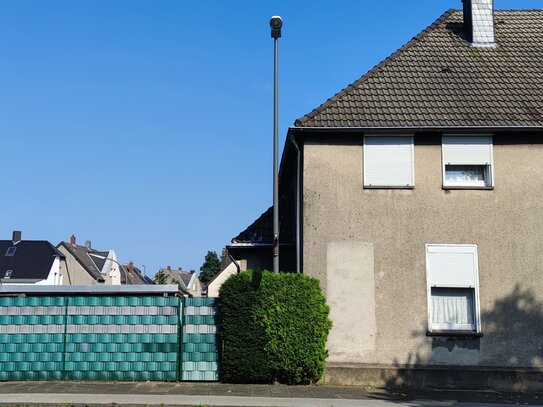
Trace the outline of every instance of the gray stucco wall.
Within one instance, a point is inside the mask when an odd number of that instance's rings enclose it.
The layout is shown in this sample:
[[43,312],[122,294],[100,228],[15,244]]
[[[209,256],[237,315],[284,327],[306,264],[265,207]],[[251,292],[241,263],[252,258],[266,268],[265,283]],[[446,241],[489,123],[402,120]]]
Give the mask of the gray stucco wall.
[[[543,144],[508,144],[510,135],[494,136],[494,190],[442,190],[441,136],[415,138],[415,186],[413,190],[363,189],[363,148],[361,136],[319,138],[318,142],[307,140],[303,148],[303,272],[318,278],[328,297],[334,326],[329,341],[329,364],[345,362],[379,366],[438,365],[524,367],[543,367],[543,249]],[[478,252],[482,338],[428,337],[425,249],[427,243],[477,244]]]

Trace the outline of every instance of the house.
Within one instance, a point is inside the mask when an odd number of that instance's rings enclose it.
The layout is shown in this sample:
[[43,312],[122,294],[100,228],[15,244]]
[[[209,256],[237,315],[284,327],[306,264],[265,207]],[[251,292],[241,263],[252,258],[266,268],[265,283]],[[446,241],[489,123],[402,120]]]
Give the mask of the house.
[[[273,270],[273,207],[269,207],[264,213],[243,231],[231,240],[231,244],[226,247],[231,256],[240,261],[240,266],[242,270]],[[295,229],[294,225],[295,211],[294,200],[287,200],[286,197],[295,193],[292,189],[289,193],[284,194],[280,202],[280,234],[281,238],[279,246],[281,254],[279,258],[280,264],[280,270],[287,271],[295,271],[295,258],[296,254],[295,247]]]
[[121,285],[146,285],[153,284],[152,280],[143,273],[138,267],[134,266],[133,262],[131,260],[128,264],[120,266],[121,272]]
[[64,284],[71,285],[92,285],[96,284],[115,285],[120,285],[122,278],[122,271],[118,262],[116,254],[114,250],[100,251],[93,249],[89,240],[86,241],[84,246],[77,245],[76,238],[73,234],[69,243],[62,241],[57,245],[57,249],[64,255],[66,260],[63,266],[63,274],[67,275]]
[[[266,262],[270,265],[272,257],[271,245],[259,256],[255,256],[250,247],[246,257],[243,252],[238,252],[238,256],[244,258],[243,263],[240,261],[233,261],[233,257],[226,246],[224,247],[221,254],[221,271],[210,281],[206,284],[206,293],[207,297],[219,297],[221,286],[229,277],[242,271],[247,271],[247,257],[250,257],[260,264],[263,264],[260,262]],[[232,252],[237,248],[231,248]],[[257,269],[253,263],[253,269]]]
[[185,294],[192,297],[201,297],[204,290],[204,288],[202,284],[193,270],[189,272],[183,271],[180,266],[177,270],[173,270],[169,265],[165,268],[161,268],[158,273],[163,273],[166,277],[166,284],[178,284],[180,290]]
[[40,285],[62,285],[64,276],[60,268],[61,263],[65,257],[50,243],[46,241],[22,240],[22,233],[19,231],[14,231],[11,240],[0,240],[0,285],[7,285],[33,284]]
[[[288,266],[319,279],[328,301],[333,325],[329,339],[325,383],[426,387],[491,388],[542,390],[543,349],[540,342],[543,335],[543,131],[543,10],[494,10],[492,0],[464,0],[462,10],[450,10],[387,59],[298,121],[289,130],[280,168],[280,193],[295,209],[292,226],[295,231],[295,262]],[[236,260],[249,255],[238,251]]]

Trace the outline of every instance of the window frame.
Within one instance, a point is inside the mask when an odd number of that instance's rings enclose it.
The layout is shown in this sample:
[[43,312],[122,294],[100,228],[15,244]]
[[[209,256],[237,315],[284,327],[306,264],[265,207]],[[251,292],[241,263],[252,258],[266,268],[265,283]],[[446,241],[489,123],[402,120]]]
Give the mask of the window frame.
[[[446,334],[464,333],[481,334],[481,328],[480,306],[479,291],[479,279],[478,250],[476,244],[425,244],[426,266],[427,302],[428,334]],[[448,286],[439,287],[431,285],[431,273],[429,257],[429,248],[437,248],[444,249],[443,253],[448,252],[454,252],[458,249],[469,249],[474,255],[474,288],[466,285],[453,287]],[[433,324],[432,288],[472,288],[474,291],[473,295],[474,319],[474,324]]]
[[[415,186],[415,170],[414,147],[414,133],[400,133],[396,134],[392,133],[375,133],[371,134],[363,134],[363,150],[362,154],[363,162],[363,189],[413,189]],[[389,138],[410,138],[411,160],[411,167],[410,171],[411,183],[406,185],[376,185],[367,183],[367,164],[366,153],[367,139],[371,138],[380,138],[384,139]]]
[[[442,189],[494,189],[494,170],[493,141],[493,134],[443,134],[441,142],[442,177]],[[475,163],[469,164],[465,163],[445,162],[445,153],[444,144],[445,138],[469,138],[471,137],[477,137],[481,138],[486,137],[489,139],[489,146],[490,162],[485,164]],[[471,165],[476,166],[485,166],[485,176],[489,178],[483,182],[479,181],[447,181],[446,176],[446,165],[463,165],[467,166]]]

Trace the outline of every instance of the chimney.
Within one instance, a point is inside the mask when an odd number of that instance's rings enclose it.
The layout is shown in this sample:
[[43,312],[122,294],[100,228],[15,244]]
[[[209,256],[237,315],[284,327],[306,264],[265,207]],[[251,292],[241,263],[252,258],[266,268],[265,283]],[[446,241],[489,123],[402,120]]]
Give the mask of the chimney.
[[71,234],[73,235],[70,238],[70,244],[74,246],[76,245],[76,239],[75,235]]
[[496,46],[495,40],[494,11],[493,0],[463,0],[463,14],[465,31],[469,42],[475,47],[492,47]]
[[167,266],[167,270],[170,271],[171,269],[171,267],[169,266]]
[[129,273],[133,273],[133,261],[131,260],[128,265],[128,267]]
[[92,250],[91,243],[91,242],[88,238],[85,242],[85,247],[90,250],[91,248]]
[[190,271],[190,274],[194,274],[195,272],[194,268],[193,270],[192,268]]
[[14,245],[21,241],[22,237],[22,232],[20,231],[13,231],[12,238],[13,243]]

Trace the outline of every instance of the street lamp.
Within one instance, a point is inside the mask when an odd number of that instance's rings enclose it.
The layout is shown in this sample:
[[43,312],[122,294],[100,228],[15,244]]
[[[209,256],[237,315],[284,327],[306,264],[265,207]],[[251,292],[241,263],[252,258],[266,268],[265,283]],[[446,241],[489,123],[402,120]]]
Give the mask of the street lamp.
[[[98,255],[93,253],[88,253],[89,255],[103,260],[107,260],[111,261],[115,263],[119,266],[120,270],[122,270],[125,276],[125,285],[128,285],[128,278],[126,272],[121,264],[117,261],[111,258],[109,258],[105,256]],[[121,284],[122,286],[122,282],[121,280]]]
[[272,16],[270,21],[271,37],[274,38],[274,101],[273,148],[273,234],[273,273],[279,273],[279,229],[278,184],[278,40],[281,36],[282,20],[281,16]]

